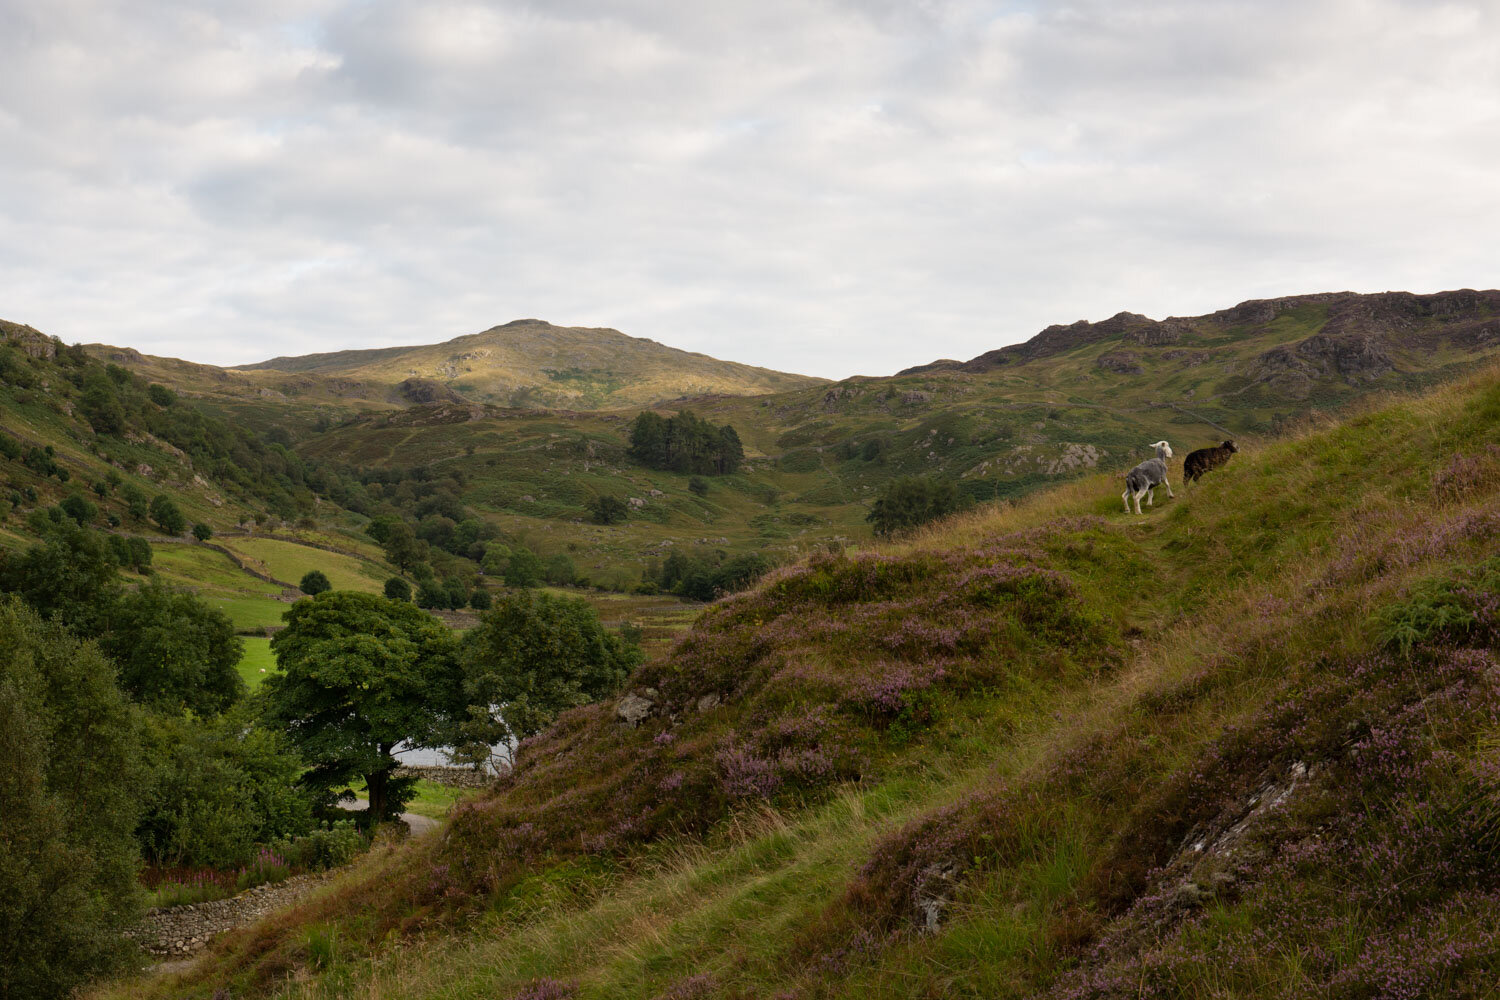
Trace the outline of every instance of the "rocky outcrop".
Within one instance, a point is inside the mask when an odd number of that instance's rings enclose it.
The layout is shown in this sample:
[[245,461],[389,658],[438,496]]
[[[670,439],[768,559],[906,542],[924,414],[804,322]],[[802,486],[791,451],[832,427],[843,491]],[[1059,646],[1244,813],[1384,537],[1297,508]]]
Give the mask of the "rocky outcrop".
[[1096,361],[1096,365],[1103,370],[1119,374],[1134,375],[1144,374],[1144,369],[1138,355],[1125,351],[1111,351],[1100,356]]
[[442,403],[460,403],[465,401],[461,395],[439,382],[430,378],[412,377],[404,380],[397,385],[397,391],[402,398],[411,404]]
[[1379,339],[1372,334],[1356,333],[1336,334],[1320,333],[1293,345],[1281,345],[1262,354],[1255,360],[1251,374],[1253,380],[1285,383],[1337,376],[1349,382],[1368,381],[1394,370],[1394,362]]
[[652,715],[655,709],[657,692],[649,688],[639,694],[632,692],[628,693],[617,703],[616,710],[617,719],[633,728]]
[[57,341],[28,326],[0,321],[0,333],[5,341],[17,347],[24,353],[32,358],[51,359],[55,357],[58,345]]

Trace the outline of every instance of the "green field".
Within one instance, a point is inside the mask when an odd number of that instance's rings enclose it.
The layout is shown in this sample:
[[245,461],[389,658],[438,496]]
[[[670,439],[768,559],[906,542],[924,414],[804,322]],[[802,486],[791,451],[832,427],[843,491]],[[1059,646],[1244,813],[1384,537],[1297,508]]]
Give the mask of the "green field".
[[[478,794],[480,790],[455,788],[424,779],[419,779],[416,786],[416,796],[406,804],[404,811],[434,819],[444,819],[453,804],[465,798]],[[362,784],[355,791],[356,799],[360,801],[369,800]]]
[[204,595],[205,602],[227,614],[238,630],[244,631],[278,627],[283,624],[282,616],[291,605],[287,602],[266,598],[241,598]]
[[236,537],[224,540],[225,544],[252,565],[276,579],[295,585],[311,570],[321,570],[328,578],[334,589],[380,593],[391,572],[372,563],[353,556],[311,547],[280,539]]
[[201,545],[157,542],[153,547],[152,569],[167,583],[179,586],[187,586],[206,596],[213,594],[224,596],[268,596],[278,594],[282,588],[244,572],[223,552]]
[[275,659],[270,649],[270,639],[261,637],[244,637],[244,653],[237,667],[239,674],[246,684],[247,691],[254,692],[267,675],[277,669]]

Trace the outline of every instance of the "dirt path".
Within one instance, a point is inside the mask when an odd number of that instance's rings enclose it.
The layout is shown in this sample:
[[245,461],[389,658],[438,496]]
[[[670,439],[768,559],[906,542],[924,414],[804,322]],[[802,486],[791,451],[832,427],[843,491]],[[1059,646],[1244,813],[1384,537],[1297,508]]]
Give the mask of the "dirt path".
[[[416,814],[408,812],[400,814],[400,818],[405,821],[410,829],[412,836],[420,836],[440,827],[440,821]],[[337,803],[340,808],[350,811],[362,812],[368,809],[368,802],[364,800],[342,801]]]

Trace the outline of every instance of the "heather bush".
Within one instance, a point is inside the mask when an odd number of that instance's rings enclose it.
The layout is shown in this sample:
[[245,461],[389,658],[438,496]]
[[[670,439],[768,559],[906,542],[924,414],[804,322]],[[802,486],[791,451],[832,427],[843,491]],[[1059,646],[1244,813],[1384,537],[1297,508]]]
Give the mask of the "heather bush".
[[539,859],[579,851],[613,853],[666,836],[705,832],[744,802],[814,797],[838,782],[871,776],[904,743],[940,716],[942,700],[971,689],[1004,686],[1020,671],[1028,684],[1052,684],[1073,673],[1106,670],[1115,657],[1115,633],[1100,615],[1088,609],[1069,577],[1049,565],[1066,546],[1063,530],[1095,530],[1095,521],[990,538],[968,549],[896,556],[821,554],[709,609],[667,657],[639,668],[628,687],[652,704],[649,718],[633,729],[616,720],[612,706],[587,706],[563,713],[551,728],[520,744],[515,768],[500,779],[495,796],[455,808],[442,864],[427,890],[435,899],[501,892]]

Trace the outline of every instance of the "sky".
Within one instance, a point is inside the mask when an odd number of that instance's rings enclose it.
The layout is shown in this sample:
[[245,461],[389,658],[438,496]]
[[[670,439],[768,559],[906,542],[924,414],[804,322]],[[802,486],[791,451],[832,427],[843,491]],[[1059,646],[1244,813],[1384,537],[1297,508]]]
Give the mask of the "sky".
[[1059,324],[1129,312],[1188,317],[1256,298],[1323,291],[1439,290],[1500,284],[1500,0],[1447,3],[1391,0],[1029,0],[549,0],[533,3],[498,0],[0,0],[0,316],[73,342],[104,342],[212,364],[240,364],[279,355],[441,341],[523,317],[612,329],[716,357],[826,377],[885,374],[941,357],[965,359]]

